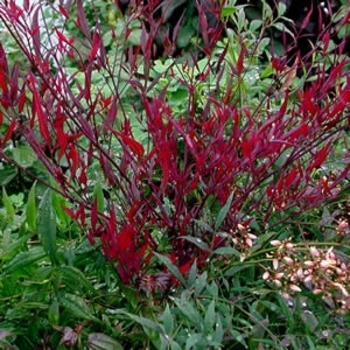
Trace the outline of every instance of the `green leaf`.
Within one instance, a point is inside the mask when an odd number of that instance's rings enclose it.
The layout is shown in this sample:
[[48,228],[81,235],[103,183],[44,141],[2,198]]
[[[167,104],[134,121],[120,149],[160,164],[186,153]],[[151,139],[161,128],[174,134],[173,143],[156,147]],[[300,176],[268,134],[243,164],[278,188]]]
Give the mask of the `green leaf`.
[[185,350],[196,349],[206,349],[207,347],[207,342],[203,335],[198,334],[194,334],[190,336],[189,336],[186,342]]
[[179,310],[181,311],[183,315],[187,317],[190,322],[196,327],[199,332],[203,332],[203,320],[199,313],[193,306],[190,301],[181,299],[174,299],[174,301]]
[[221,247],[217,249],[211,254],[222,255],[232,255],[237,257],[240,258],[240,254],[239,251],[232,247]]
[[95,350],[123,350],[123,348],[121,344],[114,339],[102,333],[93,333],[88,336],[87,345],[88,349]]
[[154,252],[154,255],[166,266],[170,273],[171,273],[180,281],[183,286],[186,286],[186,282],[183,276],[180,271],[170,260],[170,259],[156,252]]
[[195,260],[192,265],[189,271],[188,276],[188,287],[191,288],[195,285],[197,277],[197,269],[196,260]]
[[11,218],[13,218],[15,214],[15,210],[9,197],[7,194],[6,190],[3,186],[2,193],[2,198],[3,204],[6,210],[7,215]]
[[60,317],[59,311],[59,307],[58,300],[55,298],[54,298],[51,303],[49,307],[48,314],[48,318],[51,325],[58,325],[59,323],[59,315]]
[[294,329],[296,321],[292,311],[287,304],[286,300],[284,299],[283,298],[281,295],[277,294],[276,296],[278,301],[278,303],[281,309],[281,315],[285,316],[287,319],[289,329]]
[[59,305],[70,311],[74,317],[87,320],[91,320],[96,322],[100,322],[100,320],[91,314],[90,310],[84,299],[75,295],[71,294],[67,294],[63,295],[63,294],[59,296],[58,301]]
[[118,313],[123,314],[127,316],[131,319],[136,322],[142,326],[146,328],[157,332],[164,335],[165,334],[165,330],[162,326],[157,323],[154,322],[147,318],[141,316],[137,316],[133,314],[127,312],[123,310],[118,310],[117,314]]
[[208,246],[202,239],[194,237],[188,236],[181,236],[180,239],[183,239],[188,241],[192,243],[198,247],[199,248],[205,251],[210,252],[210,248]]
[[216,321],[215,305],[215,301],[213,299],[207,308],[204,319],[204,329],[207,335],[213,332],[213,327]]
[[270,43],[270,38],[264,38],[260,40],[258,46],[257,50],[258,52],[262,52]]
[[252,32],[254,32],[262,26],[263,22],[262,20],[256,19],[254,20],[252,20],[250,24],[249,29]]
[[223,327],[222,321],[220,316],[218,315],[217,314],[217,319],[215,332],[213,337],[213,341],[214,341],[219,344],[221,344],[223,340],[224,334],[225,333]]
[[202,292],[207,285],[207,272],[204,272],[203,274],[199,276],[196,280],[195,287],[195,297],[198,297]]
[[272,66],[267,66],[264,71],[260,74],[260,79],[264,79],[270,77],[274,74],[274,68],[273,70]]
[[221,11],[221,16],[223,17],[227,17],[232,15],[237,12],[237,8],[235,7],[223,7]]
[[104,208],[104,196],[101,184],[98,182],[97,182],[94,189],[94,197],[96,198],[97,204],[97,211],[99,212],[103,212]]
[[44,310],[48,309],[48,307],[47,303],[40,302],[28,301],[26,300],[17,305],[23,309],[40,309]]
[[27,145],[20,145],[13,149],[13,158],[15,162],[23,168],[27,168],[33,166],[34,162],[38,159],[35,153],[31,147]]
[[56,260],[55,255],[57,249],[56,240],[56,217],[55,212],[52,205],[52,198],[51,189],[47,189],[44,194],[39,205],[38,210],[38,216],[37,229],[40,239],[41,237],[42,244],[52,263],[55,264]]
[[244,332],[243,334],[241,331],[234,330],[236,329],[231,329],[230,332],[233,337],[233,339],[242,344],[246,349],[248,348],[243,336]]
[[283,15],[286,12],[287,8],[286,4],[282,1],[279,1],[278,3],[277,12],[279,17]]
[[237,16],[237,20],[238,32],[242,32],[245,27],[246,21],[246,17],[245,12],[243,8],[239,8]]
[[306,337],[308,345],[308,349],[311,350],[315,350],[317,349],[313,341],[310,336],[306,335]]
[[6,269],[7,272],[12,272],[16,270],[20,270],[31,265],[35,262],[45,257],[46,255],[45,251],[42,250],[42,247],[36,247],[27,252],[22,252],[17,255],[8,265]]
[[198,226],[206,231],[211,232],[209,233],[213,233],[213,230],[211,226],[205,222],[200,220],[193,219],[192,222],[196,223]]
[[161,335],[161,344],[159,348],[162,349],[177,350],[181,350],[183,349],[178,343],[168,336]]
[[244,265],[245,264],[241,265],[233,266],[227,270],[224,274],[224,276],[229,277],[227,276],[232,276],[243,270],[244,270],[250,267],[249,265]]
[[217,230],[220,226],[224,220],[227,214],[230,209],[233,197],[233,193],[231,193],[227,201],[223,207],[221,209],[218,214],[215,224],[215,230]]
[[7,245],[2,242],[2,251],[0,257],[0,259],[5,261],[10,260],[14,258],[14,256],[18,254],[18,249],[19,251],[22,246],[26,245],[27,241],[33,236],[30,234],[18,238],[20,239],[13,240],[13,242]]
[[36,201],[35,196],[35,187],[36,183],[34,183],[30,190],[29,194],[28,195],[28,199],[26,207],[26,214],[27,222],[28,226],[31,231],[36,231],[37,215]]
[[61,275],[62,279],[63,282],[68,286],[75,289],[81,289],[81,287],[83,287],[87,290],[93,291],[92,290],[94,289],[90,282],[86,279],[85,275],[78,269],[72,266],[60,266],[57,271]]
[[5,186],[9,184],[17,175],[18,173],[18,169],[14,167],[7,167],[3,169],[1,169],[0,174],[0,186]]
[[69,207],[69,205],[67,201],[59,194],[55,192],[52,192],[52,204],[54,211],[56,215],[57,222],[62,230],[66,230],[68,228],[72,221],[72,219],[67,213],[64,209],[65,207]]
[[173,333],[174,321],[168,303],[161,318],[162,319],[165,331],[168,335]]

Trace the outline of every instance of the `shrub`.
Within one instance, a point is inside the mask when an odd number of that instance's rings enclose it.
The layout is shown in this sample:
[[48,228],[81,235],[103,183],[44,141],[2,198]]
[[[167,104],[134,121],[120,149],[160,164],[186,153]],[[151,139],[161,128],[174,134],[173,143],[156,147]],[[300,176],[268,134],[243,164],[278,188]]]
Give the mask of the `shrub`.
[[[50,186],[64,194],[72,203],[69,213],[86,230],[93,244],[98,237],[107,259],[115,261],[121,277],[126,283],[153,266],[152,252],[161,251],[185,272],[196,258],[200,265],[206,261],[208,254],[225,245],[237,234],[241,239],[252,224],[259,233],[274,221],[274,225],[332,199],[339,193],[349,165],[345,164],[333,172],[333,181],[329,179],[330,173],[324,165],[332,152],[332,146],[342,140],[344,129],[348,127],[347,108],[349,93],[346,57],[340,57],[330,69],[326,60],[320,63],[319,72],[303,91],[301,82],[294,82],[295,66],[289,67],[277,57],[262,67],[258,59],[268,42],[260,33],[246,32],[239,34],[228,32],[228,40],[199,61],[194,57],[181,62],[170,60],[153,64],[150,60],[152,32],[142,28],[141,39],[142,58],[129,52],[129,61],[124,61],[121,33],[113,32],[117,44],[114,57],[105,55],[103,38],[98,22],[93,33],[86,26],[86,17],[78,1],[78,27],[86,40],[79,43],[87,48],[77,52],[77,39],[54,27],[53,35],[57,36],[58,45],[50,50],[40,45],[40,27],[34,20],[32,27],[24,22],[26,11],[36,17],[40,7],[1,6],[3,21],[12,21],[11,31],[35,70],[29,70],[22,76],[16,66],[10,71],[2,48],[2,113],[8,126],[2,141],[2,154],[7,161],[16,162],[5,152],[8,143],[19,131],[54,181]],[[231,14],[241,32],[245,25],[237,14]],[[206,34],[202,37],[206,50],[215,44]],[[76,68],[65,68],[67,58],[75,61]],[[282,87],[273,91],[273,79],[281,80]],[[62,5],[59,9],[63,16],[68,16],[68,12]],[[225,204],[225,213],[213,221]],[[18,116],[24,113],[29,120],[24,122]],[[137,20],[139,13],[127,21]],[[205,18],[201,26],[205,29]]]
[[[340,257],[346,254],[348,236],[337,232],[337,237],[329,242],[307,220],[325,205],[343,201],[348,191],[349,152],[346,136],[350,93],[349,60],[325,33],[312,51],[315,69],[313,75],[296,77],[300,62],[287,65],[286,59],[271,53],[270,40],[264,35],[270,27],[281,28],[279,18],[255,22],[245,22],[243,7],[217,8],[212,14],[229,17],[236,30],[226,28],[226,38],[221,40],[220,24],[216,29],[209,28],[203,9],[197,5],[202,36],[195,44],[201,55],[189,54],[183,57],[152,60],[152,46],[161,22],[149,15],[147,28],[142,19],[148,14],[151,4],[117,21],[115,28],[103,33],[99,20],[90,29],[81,0],[77,2],[75,23],[80,35],[71,36],[65,29],[65,23],[71,22],[69,5],[58,5],[56,15],[60,17],[60,27],[40,26],[38,17],[43,4],[32,5],[27,2],[21,7],[10,1],[0,6],[0,17],[31,66],[9,65],[5,48],[0,46],[0,118],[2,131],[0,155],[4,163],[12,166],[58,193],[62,199],[56,208],[66,220],[73,220],[115,269],[122,284],[136,286],[142,293],[163,297],[180,285],[191,288],[184,278],[195,267],[200,273],[212,270],[213,279],[223,274],[223,295],[233,293],[227,285],[232,282],[241,290],[240,281],[233,277],[242,269],[249,269],[252,278],[246,278],[247,289],[259,275],[262,289],[263,279],[289,293],[304,289],[316,293],[323,287],[328,297],[335,296],[340,311],[348,310],[349,264]],[[221,318],[217,318],[218,326],[211,325],[210,314],[204,317],[217,338],[203,341],[204,346],[216,346],[222,341]],[[58,263],[57,253],[52,240],[43,239],[42,244],[53,265]],[[164,34],[165,49],[172,53],[179,26],[170,35]],[[182,313],[187,295],[175,304]],[[27,162],[20,160],[17,153],[24,147]],[[48,31],[48,43],[43,46],[42,29]],[[44,167],[34,173],[34,158]],[[146,320],[127,315],[144,327]],[[215,305],[204,302],[201,307],[215,309]],[[183,346],[186,342],[182,333],[178,341]],[[197,336],[206,332],[197,327]],[[237,330],[230,335],[237,339]]]

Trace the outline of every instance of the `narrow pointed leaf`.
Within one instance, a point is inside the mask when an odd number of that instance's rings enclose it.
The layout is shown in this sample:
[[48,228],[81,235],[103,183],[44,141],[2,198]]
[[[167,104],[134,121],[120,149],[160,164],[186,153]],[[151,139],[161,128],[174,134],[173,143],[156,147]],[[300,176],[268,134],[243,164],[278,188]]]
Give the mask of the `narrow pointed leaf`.
[[93,333],[88,336],[87,345],[88,349],[95,350],[123,350],[123,348],[119,342],[118,342],[114,339],[102,333]]
[[233,198],[233,193],[231,193],[227,201],[223,207],[221,209],[217,217],[215,224],[215,230],[217,230],[220,226],[224,220],[227,214],[230,209]]
[[121,310],[117,312],[126,315],[131,319],[138,323],[142,326],[148,329],[153,330],[161,334],[165,334],[165,332],[164,328],[160,325],[158,323],[154,322],[148,318],[147,318],[129,313],[122,310]]
[[74,317],[86,320],[91,320],[96,322],[100,322],[100,320],[91,314],[90,310],[84,299],[75,295],[69,294],[65,294],[67,295],[61,295],[58,299],[59,305],[70,311],[71,313]]
[[38,248],[34,248],[27,252],[22,252],[17,255],[9,264],[5,270],[9,273],[16,271],[20,271],[22,269],[29,267],[34,263],[40,260],[46,256],[46,252],[40,247],[36,247]]
[[35,187],[36,183],[34,183],[29,193],[26,208],[26,214],[27,222],[28,226],[31,231],[36,231],[37,217],[36,199],[35,196]]
[[3,187],[2,196],[2,201],[6,211],[7,215],[12,218],[15,214],[15,210],[8,195],[7,194],[5,187]]
[[170,259],[160,254],[155,252],[156,257],[166,266],[170,273],[171,273],[180,281],[183,286],[186,286],[186,282],[183,276],[180,271],[170,260]]
[[47,189],[44,194],[39,205],[38,210],[37,230],[43,246],[50,259],[52,263],[55,263],[55,253],[57,249],[56,240],[56,217],[55,212],[52,205],[52,196],[51,189]]

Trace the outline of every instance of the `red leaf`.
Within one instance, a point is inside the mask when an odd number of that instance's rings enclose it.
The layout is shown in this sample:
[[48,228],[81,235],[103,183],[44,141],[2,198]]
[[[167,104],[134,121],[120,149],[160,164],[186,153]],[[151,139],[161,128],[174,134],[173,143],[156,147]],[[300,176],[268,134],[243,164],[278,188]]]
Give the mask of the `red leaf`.
[[313,12],[313,2],[311,2],[311,7],[307,13],[307,15],[305,16],[303,21],[300,27],[301,30],[305,29],[310,22],[310,18]]
[[179,270],[183,275],[187,273],[191,267],[193,263],[193,259],[194,261],[193,257],[191,260],[184,264],[180,266],[179,265]]
[[18,109],[19,113],[22,113],[26,102],[26,92],[24,88],[21,91],[18,102]]
[[54,122],[54,127],[56,131],[56,141],[55,148],[58,148],[58,159],[59,161],[64,154],[66,150],[68,143],[68,135],[65,133],[64,128],[64,124],[66,120],[66,119],[62,114],[62,110],[61,106],[57,106],[56,118]]
[[118,234],[118,252],[123,254],[129,251],[129,252],[131,256],[130,248],[132,247],[133,243],[133,237],[134,233],[132,227],[129,225],[125,225],[122,229]]
[[308,134],[308,128],[305,122],[301,122],[303,123],[299,126],[291,130],[284,135],[285,140],[289,142],[289,143],[293,143],[296,141],[294,140],[299,140],[303,137],[307,136]]
[[39,58],[41,53],[40,51],[41,43],[40,39],[40,34],[39,15],[42,11],[41,7],[37,7],[31,16],[31,27],[29,32],[32,38],[33,48],[35,53]]
[[35,81],[33,75],[29,75],[29,80],[31,84],[31,89],[33,96],[33,104],[34,110],[37,114],[38,115],[39,127],[41,134],[42,135],[47,146],[50,147],[51,145],[51,139],[50,134],[47,123],[47,118],[42,108],[42,104],[38,93],[35,86]]
[[62,32],[55,27],[54,30],[58,38],[60,43],[63,42],[70,45],[71,44],[74,42],[74,38],[72,38],[68,39],[63,33],[64,32]]
[[121,133],[114,130],[115,129],[110,128],[110,131],[112,131],[112,133],[121,138],[123,143],[130,148],[132,152],[138,156],[139,158],[143,157],[144,153],[144,148],[141,143]]
[[243,72],[244,66],[244,53],[245,51],[243,45],[242,45],[237,61],[237,70],[239,75]]
[[81,170],[80,174],[78,178],[78,180],[81,185],[82,186],[86,186],[87,182],[86,170],[86,166],[82,166],[84,167],[81,167]]
[[72,178],[75,177],[76,173],[79,168],[80,164],[80,158],[79,154],[76,149],[74,145],[70,145],[69,150],[67,156],[69,162],[71,175]]
[[280,58],[274,57],[272,60],[272,67],[275,71],[279,72],[281,71],[285,68],[285,64]]
[[66,207],[63,207],[63,210],[74,220],[76,220],[77,216],[75,212],[71,209]]
[[67,19],[69,19],[69,15],[67,11],[62,5],[58,5],[58,8],[61,14]]
[[79,28],[88,40],[91,42],[91,39],[90,28],[86,18],[84,9],[83,2],[82,0],[77,0],[77,24]]
[[2,143],[2,145],[6,144],[7,141],[11,138],[14,131],[18,125],[17,120],[18,119],[14,119],[9,126],[7,131],[1,143]]
[[316,153],[314,156],[313,162],[309,165],[308,169],[310,170],[315,168],[319,168],[323,163],[325,161],[330,150],[330,144],[328,144]]
[[204,12],[203,8],[199,5],[197,5],[198,16],[199,20],[199,24],[201,29],[203,41],[205,47],[209,47],[210,46],[209,44],[208,29],[208,25],[207,16]]
[[115,210],[114,211],[114,206],[111,206],[110,211],[110,215],[109,228],[112,233],[113,231],[113,233],[117,231],[117,226]]
[[92,46],[91,51],[88,57],[89,61],[93,61],[98,53],[101,40],[100,35],[96,32],[95,31],[93,38]]
[[7,79],[7,78],[1,66],[0,67],[0,87],[4,93],[7,93],[8,92]]

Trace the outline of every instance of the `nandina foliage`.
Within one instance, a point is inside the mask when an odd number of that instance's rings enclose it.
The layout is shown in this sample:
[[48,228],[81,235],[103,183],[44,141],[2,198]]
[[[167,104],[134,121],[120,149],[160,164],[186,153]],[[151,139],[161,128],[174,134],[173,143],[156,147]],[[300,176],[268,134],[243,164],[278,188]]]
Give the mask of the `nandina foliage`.
[[[0,46],[0,122],[6,131],[2,137],[0,153],[2,161],[18,166],[9,151],[15,133],[20,134],[47,170],[53,181],[37,178],[60,193],[72,204],[64,210],[81,226],[92,244],[99,244],[106,258],[114,264],[122,281],[131,284],[141,277],[162,270],[154,257],[154,251],[168,257],[184,274],[196,260],[199,267],[204,265],[216,249],[232,243],[232,236],[239,234],[237,227],[252,227],[257,235],[264,233],[266,229],[336,197],[349,171],[348,150],[344,149],[344,163],[332,173],[326,163],[335,151],[334,144],[343,137],[344,129],[349,128],[350,82],[347,56],[335,56],[332,68],[321,63],[314,79],[303,89],[291,90],[296,66],[287,66],[283,58],[274,57],[267,67],[274,76],[282,79],[282,87],[276,89],[270,84],[256,92],[245,89],[245,79],[253,60],[242,38],[236,44],[240,49],[235,60],[230,57],[230,44],[216,46],[221,33],[205,32],[206,18],[201,17],[205,60],[200,62],[194,55],[166,66],[161,72],[153,70],[152,43],[160,22],[148,18],[149,29],[141,24],[139,51],[125,40],[133,33],[132,24],[143,15],[142,9],[125,20],[125,32],[119,33],[112,29],[110,34],[116,42],[114,56],[107,55],[104,46],[104,37],[97,22],[93,29],[88,27],[82,0],[78,0],[76,24],[84,40],[68,36],[63,27],[71,11],[68,5],[59,5],[57,10],[63,22],[51,32],[39,23],[39,15],[43,5],[24,1],[23,8],[11,0],[0,5],[0,17],[30,63],[23,68],[6,60],[6,48]],[[175,106],[168,90],[172,83],[181,91],[180,106]],[[170,44],[176,40],[176,31],[165,40]],[[326,55],[327,35],[322,38]],[[25,114],[28,119],[25,123],[19,114]],[[50,35],[43,41],[45,30]]]

